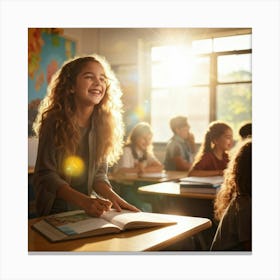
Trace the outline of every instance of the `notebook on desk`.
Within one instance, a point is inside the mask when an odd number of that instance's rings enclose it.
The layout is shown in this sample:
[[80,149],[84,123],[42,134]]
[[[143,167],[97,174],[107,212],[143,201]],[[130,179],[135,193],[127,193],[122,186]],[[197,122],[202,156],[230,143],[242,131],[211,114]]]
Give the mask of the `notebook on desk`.
[[207,187],[212,186],[220,186],[223,182],[224,179],[223,176],[218,176],[200,177],[196,177],[192,176],[194,177],[185,177],[180,179],[180,183],[184,183],[187,185],[193,185],[197,186],[198,185],[203,187],[203,186]]
[[220,187],[223,182],[223,176],[213,176],[211,177],[185,177],[180,179],[180,191],[183,192],[200,193],[215,194],[219,191]]

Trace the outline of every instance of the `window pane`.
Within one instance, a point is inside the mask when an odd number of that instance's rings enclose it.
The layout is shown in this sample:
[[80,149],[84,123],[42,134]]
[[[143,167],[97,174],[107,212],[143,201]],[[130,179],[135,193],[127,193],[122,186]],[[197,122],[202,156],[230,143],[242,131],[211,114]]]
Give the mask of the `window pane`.
[[251,67],[251,54],[242,54],[238,55],[227,55],[219,56],[218,59],[218,81],[221,82],[226,82],[247,81],[251,81],[252,76]]
[[151,55],[152,61],[158,61],[162,60],[167,59],[171,51],[174,47],[175,46],[161,46],[157,47],[152,47]]
[[210,57],[208,56],[206,57],[197,57],[195,60],[193,73],[192,78],[192,84],[196,84],[200,85],[205,84],[209,84],[210,66]]
[[[194,133],[196,142],[201,142],[204,133],[209,122],[209,92],[208,87],[196,87],[192,88],[180,87],[161,90],[153,90],[151,96],[151,122],[154,132],[154,142],[167,142],[172,135],[169,125],[169,120],[176,115],[184,115],[188,117],[192,132]],[[199,104],[199,111],[197,106],[193,104]]]
[[197,54],[200,53],[208,53],[212,52],[212,39],[206,39],[202,40],[197,40],[192,42],[192,48],[193,52]]
[[251,84],[240,84],[238,85],[221,85],[217,87],[217,119],[226,121],[232,125],[234,132],[235,139],[238,139],[238,130],[240,126],[243,122],[252,120],[252,99]]
[[214,52],[226,51],[241,50],[247,49],[251,49],[251,34],[246,34],[248,35],[241,35],[224,37],[216,38],[213,39],[213,46]]

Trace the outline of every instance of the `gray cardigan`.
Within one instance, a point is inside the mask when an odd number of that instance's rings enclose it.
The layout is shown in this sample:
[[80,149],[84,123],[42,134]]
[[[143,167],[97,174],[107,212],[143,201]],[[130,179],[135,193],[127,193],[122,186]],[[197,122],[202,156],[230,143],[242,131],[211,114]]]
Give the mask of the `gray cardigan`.
[[77,209],[76,206],[56,197],[56,193],[59,187],[64,184],[68,184],[75,189],[88,195],[92,193],[96,181],[102,181],[106,183],[111,187],[110,183],[107,176],[108,166],[106,162],[102,163],[101,165],[97,166],[95,158],[96,142],[96,135],[94,132],[94,122],[92,118],[91,126],[82,138],[79,144],[78,155],[82,155],[83,159],[86,164],[86,174],[79,180],[65,175],[62,167],[64,156],[61,151],[55,147],[54,142],[53,124],[49,123],[42,127],[42,135],[39,140],[37,159],[36,162],[33,182],[36,195],[36,208],[38,216],[44,215]]

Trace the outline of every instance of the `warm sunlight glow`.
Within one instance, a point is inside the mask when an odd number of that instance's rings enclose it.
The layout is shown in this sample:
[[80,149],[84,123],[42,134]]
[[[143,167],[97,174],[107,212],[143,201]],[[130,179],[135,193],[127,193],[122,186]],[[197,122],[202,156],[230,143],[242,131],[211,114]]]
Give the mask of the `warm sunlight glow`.
[[156,47],[152,49],[152,58],[154,65],[152,73],[153,77],[153,86],[158,87],[162,87],[163,85],[169,87],[174,87],[178,86],[187,85],[191,83],[194,69],[194,59],[189,49],[184,46],[165,46],[161,47]]
[[76,177],[81,176],[84,171],[85,167],[85,165],[83,161],[80,157],[76,156],[70,156],[65,159],[63,166],[64,173],[69,176]]

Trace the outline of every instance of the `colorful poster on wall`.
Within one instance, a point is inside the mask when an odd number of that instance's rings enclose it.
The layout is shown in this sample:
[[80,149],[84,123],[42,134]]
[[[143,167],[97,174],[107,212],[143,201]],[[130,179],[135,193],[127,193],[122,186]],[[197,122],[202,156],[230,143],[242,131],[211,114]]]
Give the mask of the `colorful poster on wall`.
[[74,40],[67,38],[62,35],[64,29],[52,28],[29,28],[28,31],[28,135],[32,137],[32,124],[37,114],[37,109],[40,102],[46,94],[48,85],[52,76],[62,65],[65,61],[75,56],[76,52],[76,43]]

